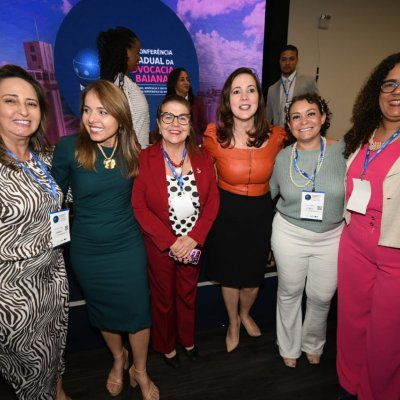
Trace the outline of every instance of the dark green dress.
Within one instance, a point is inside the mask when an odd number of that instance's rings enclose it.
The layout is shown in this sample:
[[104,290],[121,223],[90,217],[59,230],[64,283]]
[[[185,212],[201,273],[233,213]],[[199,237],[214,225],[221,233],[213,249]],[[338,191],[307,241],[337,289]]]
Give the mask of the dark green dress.
[[[83,290],[88,309],[89,319],[92,325],[101,330],[135,332],[151,326],[147,277],[147,262],[143,240],[131,206],[131,197],[133,180],[123,177],[119,168],[105,169],[103,163],[104,157],[99,151],[95,171],[89,171],[77,165],[74,154],[77,135],[62,137],[55,149],[53,161],[52,175],[64,192],[71,186],[74,205],[74,215],[71,233],[70,260],[73,269]],[[112,148],[103,148],[108,157],[112,152]]]

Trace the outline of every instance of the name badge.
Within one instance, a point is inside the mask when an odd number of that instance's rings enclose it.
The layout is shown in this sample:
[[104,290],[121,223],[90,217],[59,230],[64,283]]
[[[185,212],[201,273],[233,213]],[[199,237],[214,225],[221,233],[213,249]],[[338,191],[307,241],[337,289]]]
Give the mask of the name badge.
[[70,241],[69,215],[69,209],[64,209],[57,212],[51,212],[50,215],[51,237],[53,248],[58,246],[66,243]]
[[301,211],[300,218],[305,219],[322,221],[324,205],[325,194],[326,193],[322,192],[302,191],[301,207]]
[[195,214],[195,209],[191,200],[189,193],[185,193],[179,192],[179,194],[175,197],[170,200],[171,201],[171,205],[173,208],[178,219],[179,220],[185,219],[186,218]]
[[347,204],[346,210],[353,211],[362,214],[366,215],[366,210],[370,200],[371,194],[371,186],[369,180],[362,180],[358,178],[353,178],[353,190]]

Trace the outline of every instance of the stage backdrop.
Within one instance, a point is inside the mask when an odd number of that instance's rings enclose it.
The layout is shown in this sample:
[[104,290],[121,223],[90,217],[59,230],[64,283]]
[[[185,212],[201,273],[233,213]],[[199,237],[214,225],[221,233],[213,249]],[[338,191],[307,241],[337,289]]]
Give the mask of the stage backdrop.
[[213,121],[220,90],[227,76],[237,67],[246,66],[255,68],[261,80],[265,12],[265,0],[116,0],[104,2],[93,0],[55,0],[51,1],[37,0],[0,0],[1,11],[0,20],[0,64],[13,63],[25,68],[40,81],[45,88],[51,108],[51,119],[50,136],[54,143],[61,136],[76,132],[78,125],[77,117],[80,91],[83,86],[99,76],[96,47],[96,38],[99,31],[117,26],[126,26],[134,31],[141,40],[142,47],[140,65],[131,74],[146,95],[150,106],[152,128],[155,123],[154,119],[156,108],[166,91],[165,84],[169,71],[175,67],[183,67],[188,70],[195,93],[204,99],[208,120]]
[[[110,1],[88,0],[0,0],[0,65],[11,63],[20,65],[30,72],[45,88],[50,107],[50,136],[53,143],[57,142],[59,137],[75,133],[79,127],[78,112],[81,87],[99,76],[96,43],[97,34],[102,30],[118,26],[125,26],[133,30],[139,37],[142,45],[141,58],[137,71],[130,72],[145,94],[150,106],[152,127],[157,106],[165,94],[167,76],[171,68],[184,66],[188,71],[195,94],[202,97],[206,107],[208,121],[213,121],[222,86],[228,75],[237,67],[246,66],[256,69],[261,81],[265,12],[265,0],[114,0]],[[67,245],[65,254],[70,286],[70,309],[69,348],[79,350],[103,345],[101,337],[89,327],[83,296],[69,266]],[[198,327],[216,326],[226,319],[219,288],[201,279],[198,304]],[[255,313],[265,317],[266,309],[265,304],[269,304],[269,312],[274,315],[275,279],[266,281],[264,295],[260,295]],[[272,270],[269,275],[276,276]],[[264,296],[270,296],[267,302]]]

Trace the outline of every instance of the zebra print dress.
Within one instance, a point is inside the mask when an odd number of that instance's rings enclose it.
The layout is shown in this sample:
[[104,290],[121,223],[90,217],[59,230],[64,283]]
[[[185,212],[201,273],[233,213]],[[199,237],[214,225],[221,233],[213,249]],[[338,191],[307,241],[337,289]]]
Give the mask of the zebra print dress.
[[[56,395],[56,383],[64,370],[63,354],[65,347],[68,317],[68,284],[61,250],[54,250],[51,245],[49,215],[55,208],[55,200],[20,167],[16,172],[0,163],[0,371],[14,389],[19,399],[28,400],[41,400],[54,399]],[[44,186],[49,188],[48,180],[32,158],[24,163]],[[58,199],[57,209],[61,208],[62,194],[57,187]],[[45,164],[49,167],[49,159],[41,157]]]

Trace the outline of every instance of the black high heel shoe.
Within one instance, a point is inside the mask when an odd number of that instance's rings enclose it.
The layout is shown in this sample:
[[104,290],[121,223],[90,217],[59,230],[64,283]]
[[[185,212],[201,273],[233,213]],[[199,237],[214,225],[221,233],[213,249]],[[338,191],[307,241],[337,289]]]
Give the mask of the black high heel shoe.
[[164,353],[162,356],[165,363],[169,366],[175,369],[180,367],[181,363],[180,364],[180,359],[178,354],[176,354],[172,357],[168,358]]
[[191,361],[195,361],[199,358],[199,354],[197,346],[195,346],[191,349],[188,349],[184,348],[184,353],[188,358]]

